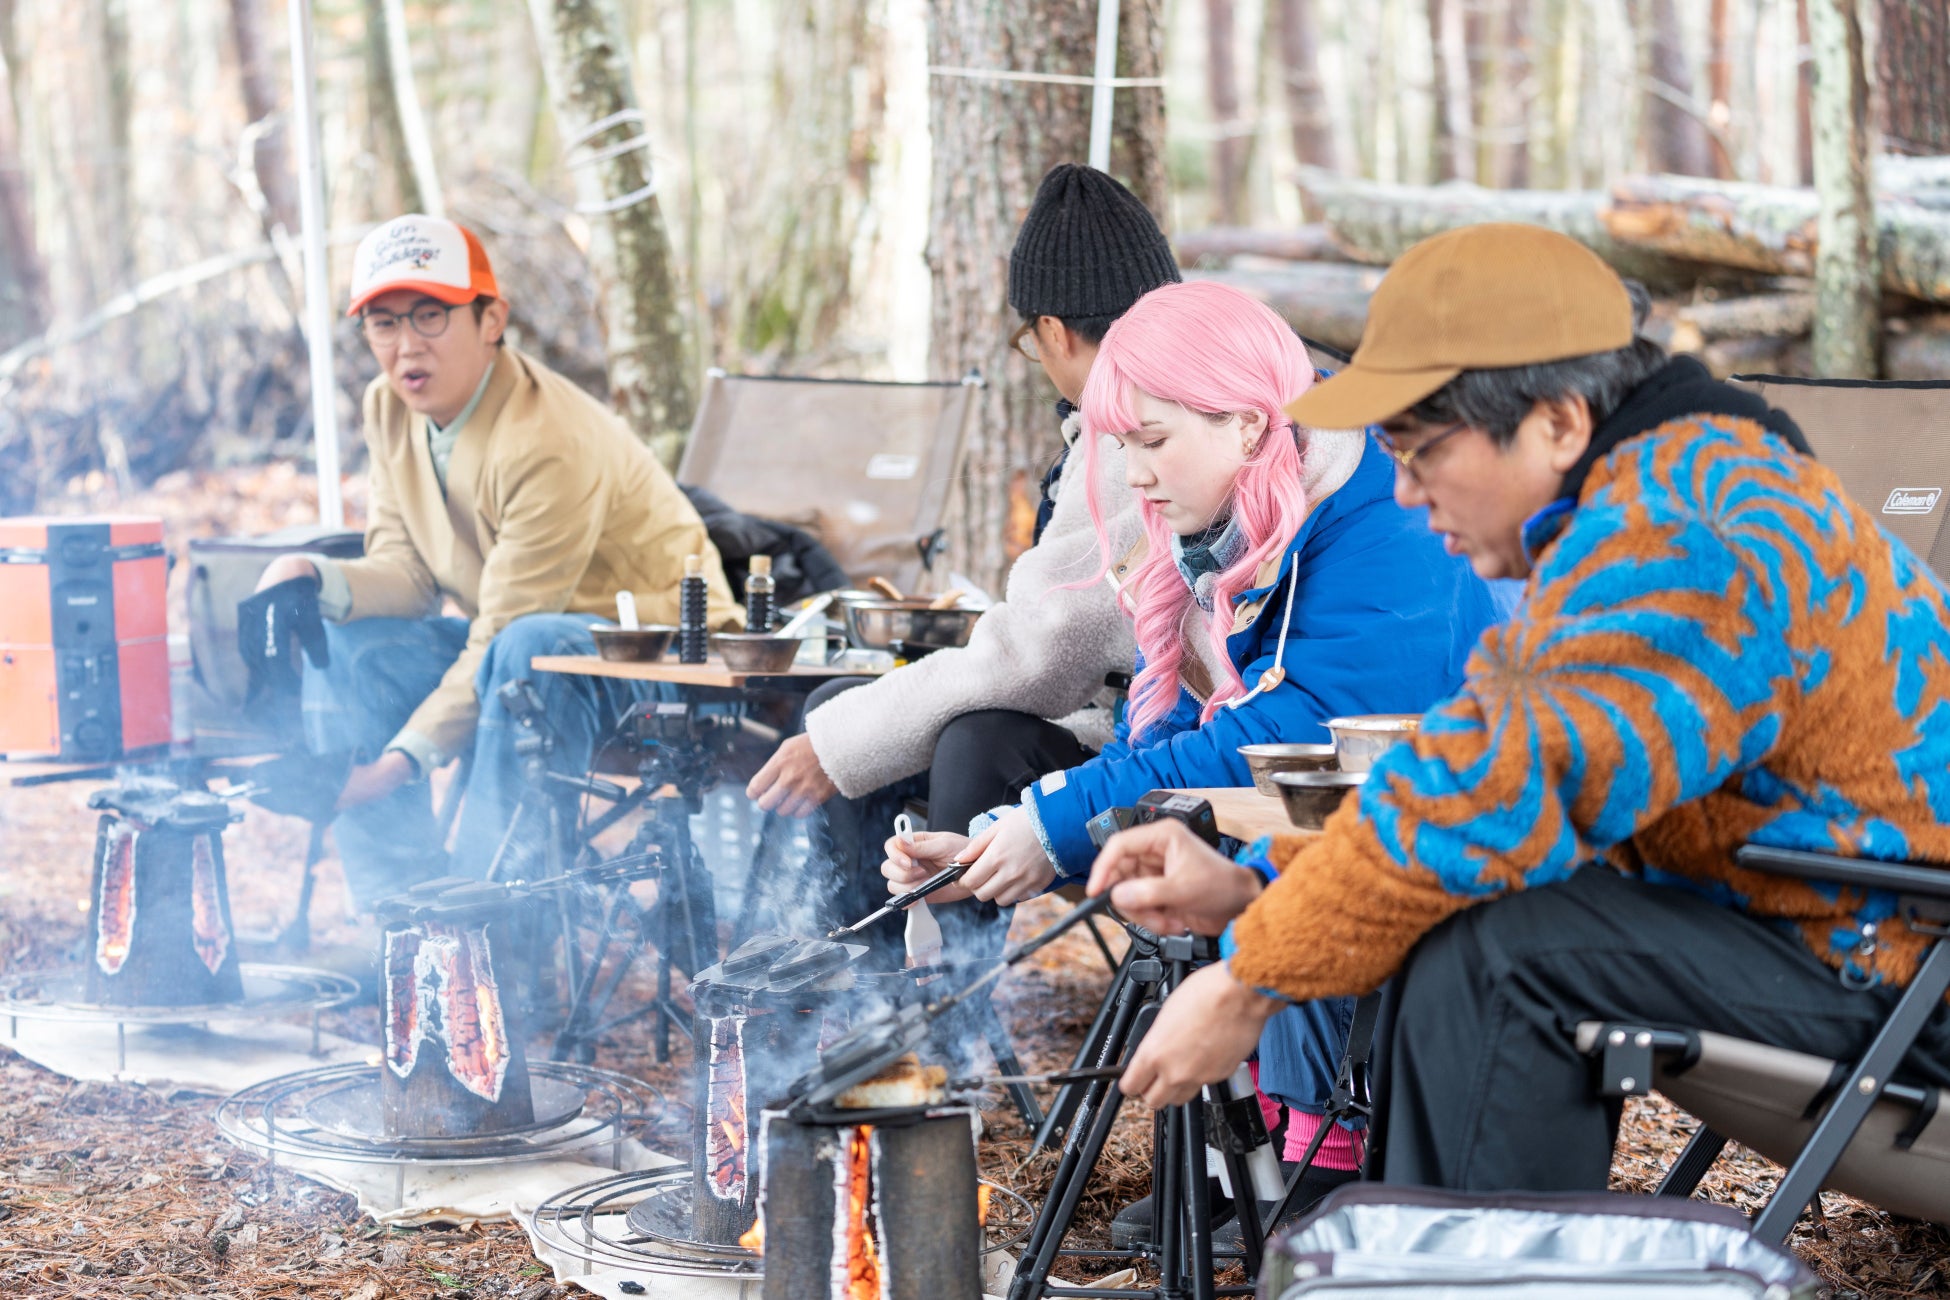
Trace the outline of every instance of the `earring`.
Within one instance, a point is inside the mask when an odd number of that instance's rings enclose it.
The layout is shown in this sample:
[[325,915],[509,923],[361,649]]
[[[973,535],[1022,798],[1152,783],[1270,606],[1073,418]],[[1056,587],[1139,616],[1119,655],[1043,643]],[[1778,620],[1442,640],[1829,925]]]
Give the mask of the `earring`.
[[1249,459],[1255,454],[1257,447],[1257,442],[1242,438],[1241,445],[1243,458]]

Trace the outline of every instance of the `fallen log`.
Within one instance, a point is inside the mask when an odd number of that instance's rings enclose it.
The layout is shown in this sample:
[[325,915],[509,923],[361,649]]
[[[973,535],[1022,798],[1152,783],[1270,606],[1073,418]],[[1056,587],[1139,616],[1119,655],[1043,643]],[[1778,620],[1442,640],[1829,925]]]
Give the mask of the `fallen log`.
[[1187,278],[1228,284],[1247,292],[1273,308],[1298,334],[1350,352],[1358,345],[1365,323],[1369,299],[1382,274],[1378,269],[1343,264],[1298,263],[1275,270],[1189,270]]
[[1950,156],[1932,156],[1882,155],[1875,160],[1874,175],[1878,191],[1887,193],[1914,194],[1930,190],[1950,188]]
[[1240,255],[1299,262],[1339,262],[1347,260],[1324,223],[1314,223],[1281,230],[1220,226],[1182,233],[1173,241],[1180,266],[1193,267],[1207,262],[1224,263]]
[[[1601,220],[1609,235],[1620,243],[1685,258],[1737,267],[1760,274],[1805,276],[1813,273],[1818,203],[1814,190],[1661,176],[1621,180]],[[1931,302],[1950,302],[1950,214],[1896,197],[1886,197],[1877,207],[1878,243],[1882,262],[1881,281],[1883,288]]]
[[1707,344],[1748,337],[1783,339],[1809,332],[1815,313],[1815,294],[1798,291],[1766,294],[1685,303],[1668,312],[1656,312],[1652,326],[1647,330],[1674,352],[1700,353]]
[[1602,216],[1612,200],[1598,191],[1489,190],[1461,182],[1429,187],[1389,184],[1347,178],[1318,168],[1300,168],[1296,178],[1307,210],[1321,218],[1345,254],[1357,262],[1386,266],[1420,240],[1453,229],[1489,221],[1523,222],[1558,230],[1590,248],[1622,274],[1639,280],[1652,289],[1689,289],[1700,282],[1737,284],[1752,279],[1713,264],[1618,239],[1608,230]]

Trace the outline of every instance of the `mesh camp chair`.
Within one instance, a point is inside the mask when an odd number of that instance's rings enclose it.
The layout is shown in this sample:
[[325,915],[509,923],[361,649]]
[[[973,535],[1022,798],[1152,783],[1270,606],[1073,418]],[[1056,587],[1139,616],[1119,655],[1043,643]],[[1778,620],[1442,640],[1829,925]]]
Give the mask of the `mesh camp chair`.
[[1887,531],[1904,542],[1941,577],[1950,573],[1950,452],[1950,382],[1811,380],[1765,375],[1739,375],[1732,381],[1758,393],[1770,404],[1787,412],[1803,429],[1816,456],[1839,476],[1849,496],[1872,512]]
[[739,511],[801,527],[826,546],[855,585],[881,575],[906,592],[940,584],[929,582],[945,536],[942,527],[980,377],[973,372],[961,382],[908,383],[730,375],[714,368],[709,376],[678,474],[679,482],[709,490]]
[[1899,917],[1890,919],[1932,938],[1914,979],[1864,1052],[1854,1060],[1836,1061],[1709,1032],[1665,1030],[1627,1022],[1584,1022],[1575,1031],[1578,1048],[1598,1061],[1601,1092],[1609,1096],[1642,1095],[1653,1087],[1703,1122],[1658,1189],[1658,1195],[1689,1197],[1728,1141],[1736,1139],[1788,1168],[1774,1195],[1755,1221],[1755,1236],[1781,1242],[1819,1189],[1829,1186],[1898,1214],[1950,1224],[1950,1116],[1941,1106],[1940,1089],[1890,1081],[1950,986],[1950,870],[1934,864],[1881,862],[1749,845],[1737,853],[1742,867],[1838,889],[1891,891],[1899,898]]

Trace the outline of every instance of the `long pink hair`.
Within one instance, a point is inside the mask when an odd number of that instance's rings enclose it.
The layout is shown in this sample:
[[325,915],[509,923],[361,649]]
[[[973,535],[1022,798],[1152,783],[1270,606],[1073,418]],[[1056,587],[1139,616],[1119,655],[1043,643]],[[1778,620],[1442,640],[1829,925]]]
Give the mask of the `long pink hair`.
[[[1132,399],[1136,391],[1208,416],[1257,409],[1266,415],[1266,431],[1233,482],[1227,514],[1239,522],[1248,543],[1244,555],[1216,577],[1210,637],[1223,673],[1200,718],[1207,721],[1221,704],[1246,692],[1226,648],[1235,596],[1251,588],[1259,565],[1282,552],[1307,514],[1299,446],[1284,408],[1310,387],[1315,374],[1301,341],[1277,314],[1242,291],[1207,281],[1163,285],[1147,294],[1109,328],[1089,375],[1081,401],[1087,501],[1107,570],[1115,563],[1102,503],[1096,493],[1100,441],[1105,434],[1126,435],[1141,423]],[[1138,737],[1170,713],[1177,699],[1179,670],[1187,650],[1185,621],[1196,605],[1172,555],[1172,531],[1153,507],[1137,495],[1149,551],[1124,588],[1143,662],[1131,694],[1131,735]]]

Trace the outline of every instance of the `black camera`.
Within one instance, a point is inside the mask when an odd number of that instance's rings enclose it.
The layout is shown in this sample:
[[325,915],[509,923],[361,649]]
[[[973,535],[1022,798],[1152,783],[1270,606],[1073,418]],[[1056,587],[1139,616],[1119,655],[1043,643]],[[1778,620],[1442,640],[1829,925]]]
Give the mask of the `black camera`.
[[1219,848],[1222,837],[1216,822],[1216,815],[1209,801],[1186,793],[1160,789],[1148,792],[1129,806],[1109,809],[1090,819],[1086,828],[1093,843],[1100,850],[1113,835],[1131,826],[1167,819],[1183,822],[1202,840],[1215,849]]

